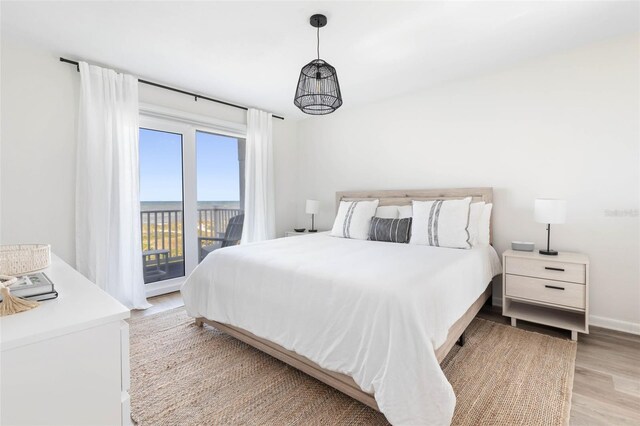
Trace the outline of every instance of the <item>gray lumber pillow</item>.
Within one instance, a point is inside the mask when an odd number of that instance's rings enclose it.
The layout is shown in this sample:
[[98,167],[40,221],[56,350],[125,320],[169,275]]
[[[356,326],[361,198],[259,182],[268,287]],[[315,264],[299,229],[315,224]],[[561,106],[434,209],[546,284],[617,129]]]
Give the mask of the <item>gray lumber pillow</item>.
[[369,231],[369,240],[399,243],[408,243],[411,235],[411,230],[412,218],[393,219],[374,217],[371,220]]

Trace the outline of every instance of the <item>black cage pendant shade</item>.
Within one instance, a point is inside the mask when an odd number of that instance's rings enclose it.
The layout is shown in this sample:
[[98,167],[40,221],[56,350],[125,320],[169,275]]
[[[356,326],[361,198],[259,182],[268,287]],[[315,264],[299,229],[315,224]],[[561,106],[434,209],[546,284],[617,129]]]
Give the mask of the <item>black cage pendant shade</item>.
[[294,104],[306,114],[317,115],[323,115],[332,113],[341,106],[343,102],[337,75],[336,69],[332,66],[320,58],[319,51],[319,29],[327,24],[327,18],[323,15],[317,14],[310,17],[310,24],[317,29],[317,58],[302,67],[299,78],[294,99]]

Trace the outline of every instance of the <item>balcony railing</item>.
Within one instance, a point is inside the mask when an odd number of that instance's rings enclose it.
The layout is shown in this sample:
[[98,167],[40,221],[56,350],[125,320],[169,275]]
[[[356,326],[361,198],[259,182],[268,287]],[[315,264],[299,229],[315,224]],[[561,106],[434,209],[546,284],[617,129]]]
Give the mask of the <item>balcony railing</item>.
[[[184,275],[184,256],[183,210],[151,210],[141,212],[141,234],[145,283],[171,278]],[[209,208],[207,209],[198,209],[198,237],[218,237],[224,235],[229,220],[243,211],[239,209],[217,208]]]
[[214,208],[212,209],[198,209],[198,218],[199,222],[198,227],[198,237],[220,237],[224,235],[227,226],[230,219],[235,216],[242,213],[242,210],[238,209],[226,209]]
[[170,258],[182,259],[183,255],[183,232],[182,228],[183,222],[183,214],[182,210],[153,210],[155,211],[141,211],[142,250],[147,251],[165,249],[169,251]]

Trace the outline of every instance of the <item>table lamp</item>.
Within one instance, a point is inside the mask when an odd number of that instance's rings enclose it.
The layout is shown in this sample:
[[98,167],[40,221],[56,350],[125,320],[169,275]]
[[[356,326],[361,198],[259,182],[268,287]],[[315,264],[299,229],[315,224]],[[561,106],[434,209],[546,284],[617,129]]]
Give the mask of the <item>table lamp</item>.
[[307,231],[310,232],[317,232],[314,221],[315,215],[319,213],[319,208],[320,204],[319,201],[315,200],[306,200],[306,213],[312,215],[312,221],[311,228]]
[[539,253],[543,255],[558,255],[558,252],[550,249],[550,232],[551,224],[560,224],[565,223],[566,217],[566,200],[554,199],[535,199],[534,216],[536,222],[547,224],[547,250],[540,250]]

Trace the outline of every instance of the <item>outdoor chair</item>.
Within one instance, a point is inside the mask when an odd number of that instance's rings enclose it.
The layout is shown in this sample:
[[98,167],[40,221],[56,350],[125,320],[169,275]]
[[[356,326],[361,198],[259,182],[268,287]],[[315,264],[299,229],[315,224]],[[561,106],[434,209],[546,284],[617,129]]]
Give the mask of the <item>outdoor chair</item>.
[[199,237],[198,242],[200,249],[200,262],[210,253],[220,248],[232,246],[239,244],[241,239],[244,219],[244,213],[230,218],[223,237]]

